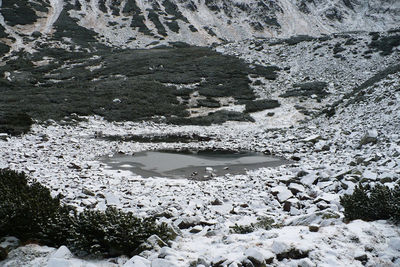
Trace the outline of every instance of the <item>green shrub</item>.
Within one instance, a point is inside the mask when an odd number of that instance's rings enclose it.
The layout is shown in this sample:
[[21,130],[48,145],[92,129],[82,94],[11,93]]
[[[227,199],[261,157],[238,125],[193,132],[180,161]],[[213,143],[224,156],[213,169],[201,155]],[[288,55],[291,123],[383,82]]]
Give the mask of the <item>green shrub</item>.
[[15,236],[23,240],[41,239],[42,235],[42,229],[48,224],[49,220],[57,214],[60,208],[60,203],[58,198],[52,198],[49,190],[33,180],[28,184],[28,179],[24,173],[18,173],[10,170],[0,169],[0,236],[4,236],[8,235]]
[[67,205],[61,205],[59,197],[52,198],[48,189],[37,182],[29,179],[25,174],[6,169],[0,169],[0,236],[14,236],[25,242],[37,242],[44,245],[55,246],[67,245],[74,252],[79,255],[103,256],[105,257],[136,254],[143,250],[141,246],[150,236],[155,235],[165,241],[173,238],[172,232],[166,224],[157,225],[155,218],[137,218],[131,212],[125,213],[115,208],[110,207],[103,211],[86,210],[78,214],[75,208]]
[[345,210],[344,214],[346,219],[351,220],[360,219],[368,221],[383,219],[392,219],[397,222],[400,222],[400,187],[398,186],[392,189],[383,185],[377,185],[373,187],[369,185],[363,186],[361,184],[355,188],[353,194],[349,195],[345,195],[340,198],[340,202]]
[[30,129],[33,122],[30,116],[25,113],[20,113],[16,112],[15,114],[13,113],[0,113],[0,133],[2,132],[7,133],[13,135],[19,135],[27,133]]
[[165,224],[158,226],[153,218],[140,219],[134,216],[131,212],[125,213],[115,208],[108,207],[105,212],[90,210],[86,210],[78,215],[78,221],[74,230],[74,245],[76,250],[95,255],[111,256],[126,255],[131,255],[141,252],[141,245],[152,235],[156,235],[164,240],[169,240],[171,235],[169,230]]
[[251,233],[256,230],[253,224],[247,225],[241,225],[235,224],[236,225],[229,227],[232,229],[230,230],[232,233],[241,234],[246,234]]
[[256,223],[252,223],[249,225],[242,225],[234,224],[236,225],[230,227],[232,233],[243,234],[245,234],[253,232],[258,229],[262,229],[269,230],[273,228],[281,228],[282,226],[281,224],[277,223],[275,223],[275,220],[269,217],[262,217],[258,218]]

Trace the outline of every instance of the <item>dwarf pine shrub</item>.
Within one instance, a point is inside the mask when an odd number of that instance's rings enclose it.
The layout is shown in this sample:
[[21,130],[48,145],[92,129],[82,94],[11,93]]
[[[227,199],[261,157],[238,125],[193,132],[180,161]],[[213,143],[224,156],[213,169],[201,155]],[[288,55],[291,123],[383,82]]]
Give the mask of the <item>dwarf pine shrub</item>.
[[17,237],[23,240],[32,240],[41,239],[42,230],[45,228],[49,220],[57,214],[60,208],[60,203],[58,198],[52,198],[48,189],[32,179],[28,184],[28,179],[24,173],[19,173],[5,169],[0,169],[0,237],[8,235]]
[[345,195],[340,198],[340,204],[345,208],[344,214],[346,219],[351,220],[360,219],[368,221],[384,219],[391,219],[397,222],[400,222],[400,188],[398,185],[392,189],[386,186],[377,184],[373,188],[369,185],[364,186],[360,184],[355,189],[352,195]]
[[156,235],[165,241],[171,238],[171,232],[165,224],[157,225],[154,218],[147,218],[143,219],[135,217],[132,212],[123,212],[113,207],[108,207],[104,212],[93,210],[86,210],[77,216],[77,223],[73,235],[74,245],[75,249],[92,255],[114,256],[121,255],[131,255],[141,252],[141,245],[152,235]]
[[115,208],[109,207],[104,211],[86,210],[79,214],[74,207],[60,204],[60,197],[52,198],[49,189],[34,180],[29,179],[25,174],[6,169],[0,169],[0,237],[7,236],[14,236],[25,242],[36,242],[43,245],[56,246],[66,245],[78,255],[101,257],[107,257],[123,255],[133,255],[142,251],[141,245],[152,235],[156,235],[164,241],[171,240],[174,236],[170,228],[165,224],[158,225],[155,218],[137,218],[132,212],[125,213]]

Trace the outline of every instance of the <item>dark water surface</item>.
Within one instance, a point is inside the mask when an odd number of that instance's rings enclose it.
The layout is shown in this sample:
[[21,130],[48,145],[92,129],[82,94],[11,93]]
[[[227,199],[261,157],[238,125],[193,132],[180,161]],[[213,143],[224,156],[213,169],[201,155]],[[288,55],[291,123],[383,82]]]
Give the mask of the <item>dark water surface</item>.
[[235,174],[245,173],[245,171],[264,167],[273,167],[289,163],[288,161],[280,158],[267,156],[262,153],[254,152],[209,151],[202,151],[194,153],[181,152],[169,151],[171,152],[151,151],[137,153],[132,156],[118,154],[110,158],[106,158],[102,160],[110,169],[117,170],[128,170],[144,177],[188,178],[198,180],[206,180],[216,175]]

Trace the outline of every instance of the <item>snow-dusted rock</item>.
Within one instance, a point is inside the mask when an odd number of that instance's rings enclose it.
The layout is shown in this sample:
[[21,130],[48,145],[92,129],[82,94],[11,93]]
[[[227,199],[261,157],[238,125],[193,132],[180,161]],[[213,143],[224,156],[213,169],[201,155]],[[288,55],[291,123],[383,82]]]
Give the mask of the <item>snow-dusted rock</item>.
[[295,195],[300,192],[305,192],[305,187],[302,185],[298,183],[290,183],[288,187],[289,190]]
[[378,138],[378,133],[377,129],[372,129],[367,131],[360,141],[360,146],[361,146],[372,143],[373,144],[375,144],[377,142]]
[[150,261],[142,257],[136,255],[129,259],[123,266],[124,267],[150,267],[151,263]]
[[287,200],[293,196],[292,192],[285,186],[278,186],[271,188],[271,193],[276,196],[279,202],[282,203]]
[[72,254],[70,250],[65,246],[62,246],[56,250],[51,256],[51,258],[64,259],[68,259],[72,257]]
[[264,262],[264,256],[261,252],[254,248],[250,248],[246,250],[244,254],[251,262],[257,266],[259,266],[263,264]]
[[177,265],[167,260],[163,259],[154,259],[151,263],[151,267],[177,267]]
[[289,250],[290,250],[291,245],[285,242],[279,241],[274,241],[271,248],[272,252],[276,254],[280,254]]
[[304,259],[299,260],[298,265],[300,267],[314,267],[317,265],[315,264],[308,258],[304,258]]
[[391,239],[390,239],[388,243],[389,247],[395,250],[400,251],[400,238],[393,238]]
[[373,172],[370,170],[365,170],[362,175],[365,179],[372,180],[376,180],[378,175],[376,174],[378,173]]
[[73,265],[71,261],[67,259],[57,258],[52,258],[48,260],[47,267],[73,267]]
[[0,240],[0,247],[4,248],[8,250],[17,248],[20,244],[20,240],[18,238],[9,236],[11,237],[5,237]]
[[165,246],[160,249],[158,257],[160,258],[164,258],[168,256],[175,256],[177,253],[178,252],[173,249],[169,247],[167,247]]

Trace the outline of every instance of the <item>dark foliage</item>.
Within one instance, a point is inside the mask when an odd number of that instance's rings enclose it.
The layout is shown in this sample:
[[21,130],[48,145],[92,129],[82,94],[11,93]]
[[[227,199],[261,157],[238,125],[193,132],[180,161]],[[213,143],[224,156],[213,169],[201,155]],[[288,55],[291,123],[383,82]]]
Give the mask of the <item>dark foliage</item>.
[[381,55],[385,56],[389,55],[393,52],[393,48],[394,48],[400,45],[400,35],[393,35],[391,36],[387,36],[379,37],[376,39],[371,41],[369,45],[369,47],[377,51],[381,51]]
[[223,123],[227,121],[245,121],[254,122],[254,119],[250,115],[238,112],[232,111],[222,110],[210,113],[206,116],[197,117],[189,118],[182,118],[174,117],[169,119],[168,122],[178,125],[201,125],[208,126],[212,124],[219,124]]
[[31,126],[33,122],[29,115],[25,113],[1,113],[0,111],[0,132],[8,133],[9,134],[14,135],[18,135],[26,133],[29,131]]
[[294,88],[285,92],[285,93],[279,96],[284,97],[293,97],[306,96],[306,97],[310,96],[314,94],[318,96],[319,97],[325,97],[329,93],[325,90],[328,84],[325,82],[318,81],[314,81],[312,82],[301,83],[295,84],[293,86]]
[[74,250],[83,251],[92,255],[106,256],[131,255],[141,252],[141,245],[152,235],[156,235],[162,239],[168,240],[171,235],[168,228],[164,224],[158,227],[153,218],[140,219],[134,216],[131,212],[125,213],[115,208],[110,207],[104,212],[92,210],[87,210],[79,214],[74,233]]
[[31,181],[28,185],[28,179],[24,173],[17,173],[13,171],[4,169],[0,169],[0,236],[15,236],[23,240],[33,240],[42,238],[42,229],[46,227],[50,218],[54,217],[58,212],[60,208],[60,203],[58,198],[52,198],[49,190],[35,181]]
[[[199,94],[210,98],[217,97],[234,97],[238,102],[252,100],[256,97],[250,86],[249,74],[257,70],[252,69],[242,60],[230,56],[222,55],[208,48],[190,47],[184,43],[175,42],[170,45],[180,48],[166,48],[143,50],[116,50],[100,49],[94,53],[70,52],[60,49],[47,48],[40,52],[32,54],[18,54],[18,60],[8,60],[6,65],[0,67],[0,71],[10,71],[12,82],[0,77],[0,90],[2,94],[0,101],[1,110],[10,114],[25,113],[36,120],[43,121],[48,119],[61,120],[73,113],[84,116],[96,114],[104,117],[110,121],[132,121],[151,120],[160,116],[184,118],[191,124],[196,124],[197,120],[186,118],[189,114],[186,110],[187,106],[177,101],[177,95],[189,96],[192,91],[188,90],[178,90],[174,87],[165,85],[166,83],[179,84],[201,83],[198,88]],[[56,58],[46,66],[33,66],[31,62],[40,60],[45,56]],[[259,67],[259,71],[274,78],[277,67]],[[66,69],[60,63],[69,61],[74,67]],[[104,67],[90,71],[88,67],[100,64]],[[201,104],[216,106],[216,104],[209,101]],[[228,119],[237,116],[224,116]]]
[[383,219],[392,219],[397,222],[400,222],[400,187],[398,186],[392,189],[383,185],[377,185],[373,187],[369,185],[364,186],[360,185],[356,187],[352,195],[345,195],[340,198],[340,203],[345,209],[344,215],[346,219],[351,220],[360,219],[368,221]]
[[246,107],[245,108],[246,112],[254,112],[261,111],[263,110],[276,108],[280,106],[280,103],[276,100],[271,100],[267,99],[265,100],[259,100],[253,101],[246,103]]
[[113,207],[108,207],[105,212],[100,211],[86,210],[79,214],[73,207],[66,205],[61,205],[59,197],[52,198],[49,190],[36,181],[28,179],[24,173],[19,173],[6,169],[0,169],[0,236],[14,236],[25,242],[35,242],[46,245],[55,246],[68,245],[77,255],[84,255],[109,257],[123,255],[131,255],[141,252],[141,246],[150,236],[155,235],[166,241],[173,238],[171,230],[164,224],[158,225],[154,218],[137,218],[131,212],[125,213]]

